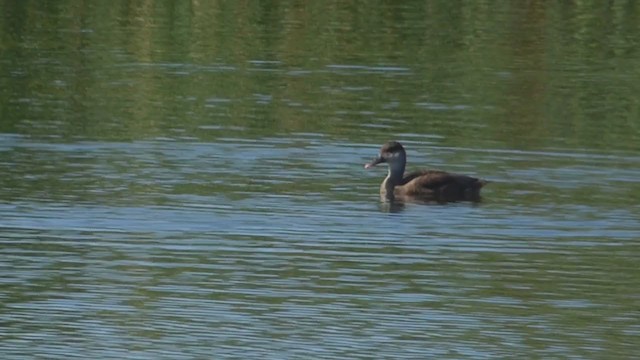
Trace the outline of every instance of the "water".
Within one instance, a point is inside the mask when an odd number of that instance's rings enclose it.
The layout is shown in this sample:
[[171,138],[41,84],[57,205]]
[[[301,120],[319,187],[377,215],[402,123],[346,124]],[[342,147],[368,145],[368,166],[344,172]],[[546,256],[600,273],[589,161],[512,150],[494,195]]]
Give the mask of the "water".
[[[613,54],[603,59],[592,40],[607,38],[587,16],[602,9],[548,7],[548,18],[564,20],[541,26],[539,8],[487,8],[461,4],[458,10],[441,5],[381,5],[353,8],[341,5],[212,7],[168,10],[162,3],[153,8],[121,8],[114,14],[94,4],[87,8],[55,1],[55,7],[40,10],[28,5],[2,5],[15,14],[31,14],[4,24],[5,37],[13,39],[1,59],[5,98],[0,101],[0,353],[3,359],[62,358],[197,359],[631,358],[640,351],[640,138],[637,115],[637,56],[630,43],[636,28],[627,28],[628,16],[616,4],[605,19],[619,26],[618,42],[595,41]],[[385,139],[398,139],[407,147],[410,168],[433,167],[482,177],[490,181],[479,204],[406,204],[395,207],[378,201],[384,169],[363,170]],[[502,19],[524,18],[520,29],[505,29],[483,18],[484,9]],[[383,25],[361,24],[356,19],[383,19]],[[539,29],[548,29],[549,45],[543,45]],[[449,21],[458,25],[459,32],[441,26]],[[38,31],[35,22],[55,31]],[[539,61],[553,53],[554,62]],[[117,21],[118,27],[94,15]]]
[[[604,162],[619,168],[630,168],[638,158],[601,158],[576,154],[540,153],[446,149],[439,151],[466,154],[470,165],[482,168],[482,164],[524,162],[553,164],[574,161],[574,170],[534,167],[522,171],[506,164],[503,171],[493,172],[482,204],[423,205],[409,204],[392,214],[376,199],[380,173],[367,174],[359,165],[377,148],[326,141],[323,137],[307,134],[248,142],[233,138],[218,143],[170,142],[44,144],[14,137],[11,154],[38,153],[51,160],[58,181],[72,184],[64,190],[55,183],[41,192],[26,175],[21,187],[32,193],[2,204],[4,320],[11,331],[4,334],[3,351],[11,357],[33,350],[51,357],[73,355],[109,358],[222,356],[282,358],[291,357],[343,358],[348,357],[499,357],[537,353],[552,357],[583,357],[608,351],[615,342],[621,356],[633,350],[639,329],[637,320],[636,265],[639,206],[630,200],[611,200],[624,196],[623,185],[638,176],[638,170],[620,172],[616,180],[600,168]],[[590,175],[578,186],[568,184],[566,179]],[[590,202],[583,201],[582,187],[589,189]]]

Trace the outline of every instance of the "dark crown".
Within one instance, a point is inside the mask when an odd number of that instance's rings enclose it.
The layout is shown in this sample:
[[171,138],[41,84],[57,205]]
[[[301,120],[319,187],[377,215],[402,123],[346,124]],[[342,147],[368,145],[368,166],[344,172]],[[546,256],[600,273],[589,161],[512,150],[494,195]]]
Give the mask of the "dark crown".
[[395,141],[388,141],[383,145],[381,149],[381,153],[385,153],[390,152],[388,153],[404,152],[404,148],[403,147],[399,142]]

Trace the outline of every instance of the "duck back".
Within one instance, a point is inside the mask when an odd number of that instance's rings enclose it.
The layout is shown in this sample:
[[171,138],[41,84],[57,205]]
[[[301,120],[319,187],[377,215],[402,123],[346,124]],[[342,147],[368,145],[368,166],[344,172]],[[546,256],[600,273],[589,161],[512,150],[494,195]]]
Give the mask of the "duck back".
[[441,202],[458,201],[476,201],[480,200],[480,190],[487,182],[473,177],[436,170],[423,170],[410,173],[404,176],[401,184],[395,188],[395,193],[400,196],[419,197],[424,199],[433,200]]

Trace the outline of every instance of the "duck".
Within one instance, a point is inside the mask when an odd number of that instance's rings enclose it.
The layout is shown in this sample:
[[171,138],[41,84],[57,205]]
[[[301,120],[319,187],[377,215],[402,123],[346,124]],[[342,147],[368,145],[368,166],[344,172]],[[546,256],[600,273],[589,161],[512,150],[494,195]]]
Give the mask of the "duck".
[[439,170],[422,170],[404,174],[407,160],[406,152],[403,146],[398,141],[387,141],[381,148],[379,154],[370,162],[364,165],[364,169],[370,169],[385,162],[388,166],[388,174],[381,184],[380,189],[381,200],[391,201],[398,200],[411,200],[434,201],[440,203],[463,201],[471,201],[476,202],[480,201],[480,190],[488,181],[469,176],[450,173]]

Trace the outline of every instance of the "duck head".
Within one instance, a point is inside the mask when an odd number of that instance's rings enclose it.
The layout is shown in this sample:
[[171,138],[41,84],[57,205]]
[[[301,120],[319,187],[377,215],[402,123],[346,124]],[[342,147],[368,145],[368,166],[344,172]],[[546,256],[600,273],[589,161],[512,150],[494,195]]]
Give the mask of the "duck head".
[[379,164],[384,163],[388,164],[388,174],[382,186],[384,187],[387,194],[393,194],[393,187],[400,184],[402,181],[405,169],[406,161],[406,153],[403,147],[399,142],[393,141],[389,141],[383,145],[378,156],[368,163],[363,166],[367,169],[374,167]]
[[404,172],[404,167],[406,163],[406,153],[403,147],[399,142],[393,141],[387,141],[382,147],[378,156],[376,157],[370,162],[364,165],[365,169],[368,169],[374,167],[379,164],[383,163],[387,163],[390,169],[398,169],[402,168],[402,172]]

